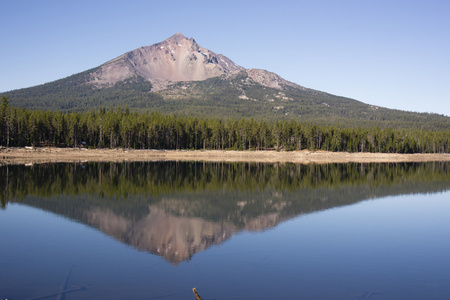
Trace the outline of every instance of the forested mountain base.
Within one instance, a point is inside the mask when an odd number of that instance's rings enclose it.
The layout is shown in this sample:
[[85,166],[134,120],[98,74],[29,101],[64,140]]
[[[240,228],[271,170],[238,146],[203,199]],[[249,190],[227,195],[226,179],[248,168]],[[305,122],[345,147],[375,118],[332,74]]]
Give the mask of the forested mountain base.
[[450,130],[450,118],[443,115],[402,111],[369,105],[355,100],[301,87],[286,86],[280,89],[264,86],[254,80],[244,71],[225,76],[216,77],[201,81],[187,81],[171,83],[162,90],[156,91],[150,82],[139,76],[133,77],[110,86],[100,87],[88,83],[91,73],[98,69],[94,69],[59,80],[30,88],[16,90],[0,94],[9,97],[12,106],[26,109],[59,111],[64,113],[73,112],[88,112],[92,109],[97,111],[102,107],[128,106],[132,112],[142,113],[148,110],[157,110],[161,113],[205,118],[238,119],[251,117],[271,122],[292,120],[321,126],[338,124],[343,127],[363,127],[368,128],[376,126],[381,128],[435,130]]
[[273,149],[286,151],[307,149],[313,150],[360,152],[407,153],[450,153],[450,130],[440,131],[430,131],[407,129],[382,129],[378,127],[366,128],[346,128],[335,125],[320,126],[315,124],[301,123],[293,120],[287,121],[268,122],[252,118],[231,119],[207,118],[167,115],[156,112],[137,113],[125,108],[91,110],[90,112],[74,112],[70,113],[30,110],[10,106],[7,97],[2,97],[0,112],[0,145],[9,147],[40,146],[77,147],[81,145],[93,148],[112,148],[119,147],[141,149],[212,149],[259,150]]

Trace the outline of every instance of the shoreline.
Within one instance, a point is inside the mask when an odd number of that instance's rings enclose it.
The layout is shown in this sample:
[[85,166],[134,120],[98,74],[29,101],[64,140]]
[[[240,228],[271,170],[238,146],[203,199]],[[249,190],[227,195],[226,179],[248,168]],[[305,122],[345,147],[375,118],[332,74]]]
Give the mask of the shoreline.
[[0,165],[23,164],[71,162],[116,162],[149,161],[197,161],[220,162],[250,162],[273,163],[296,163],[305,164],[314,163],[318,164],[337,163],[382,163],[415,162],[450,161],[450,154],[408,154],[359,152],[355,153],[300,150],[302,151],[285,151],[265,150],[259,151],[209,150],[151,150],[119,149],[100,149],[66,148],[47,147],[37,148],[25,147],[27,148],[0,148]]

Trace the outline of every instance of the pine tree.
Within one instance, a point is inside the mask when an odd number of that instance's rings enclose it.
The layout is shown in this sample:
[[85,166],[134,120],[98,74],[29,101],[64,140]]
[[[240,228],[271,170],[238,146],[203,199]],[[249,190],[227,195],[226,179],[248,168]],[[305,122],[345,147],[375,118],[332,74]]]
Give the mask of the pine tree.
[[0,124],[1,144],[6,145],[4,146],[9,147],[10,135],[10,124],[11,126],[10,113],[11,115],[10,109],[9,100],[7,96],[2,96],[1,98],[0,115]]

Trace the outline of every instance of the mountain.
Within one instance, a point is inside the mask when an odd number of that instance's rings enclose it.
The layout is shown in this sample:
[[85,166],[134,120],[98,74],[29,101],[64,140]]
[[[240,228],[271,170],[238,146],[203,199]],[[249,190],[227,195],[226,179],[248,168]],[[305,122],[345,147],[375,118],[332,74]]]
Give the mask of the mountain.
[[11,105],[33,109],[45,109],[66,111],[85,111],[102,107],[127,106],[132,110],[158,110],[164,113],[209,117],[232,118],[262,118],[269,121],[286,120],[293,120],[322,124],[337,124],[348,126],[410,128],[434,130],[450,130],[450,117],[434,114],[408,112],[369,105],[356,100],[338,96],[307,88],[286,80],[275,74],[265,70],[243,68],[228,58],[202,47],[192,38],[187,38],[178,32],[164,41],[128,52],[97,67],[56,81],[29,88],[10,91],[1,95],[9,95]]

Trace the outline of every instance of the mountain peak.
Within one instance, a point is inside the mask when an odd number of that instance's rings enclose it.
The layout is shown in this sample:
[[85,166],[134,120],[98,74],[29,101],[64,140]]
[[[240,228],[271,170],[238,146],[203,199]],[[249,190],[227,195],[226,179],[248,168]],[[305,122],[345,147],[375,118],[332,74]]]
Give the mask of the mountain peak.
[[189,81],[201,81],[211,77],[215,77],[235,71],[245,69],[237,65],[225,56],[213,52],[198,45],[193,38],[189,39],[178,32],[162,42],[150,46],[142,47],[126,53],[104,64],[91,75],[91,83],[98,87],[106,86],[110,86],[118,82],[126,80],[130,78],[141,77],[153,83],[153,91],[163,88],[170,82]]
[[180,40],[187,39],[184,35],[179,32],[176,33],[167,39],[166,40],[166,41],[170,41],[179,42]]

